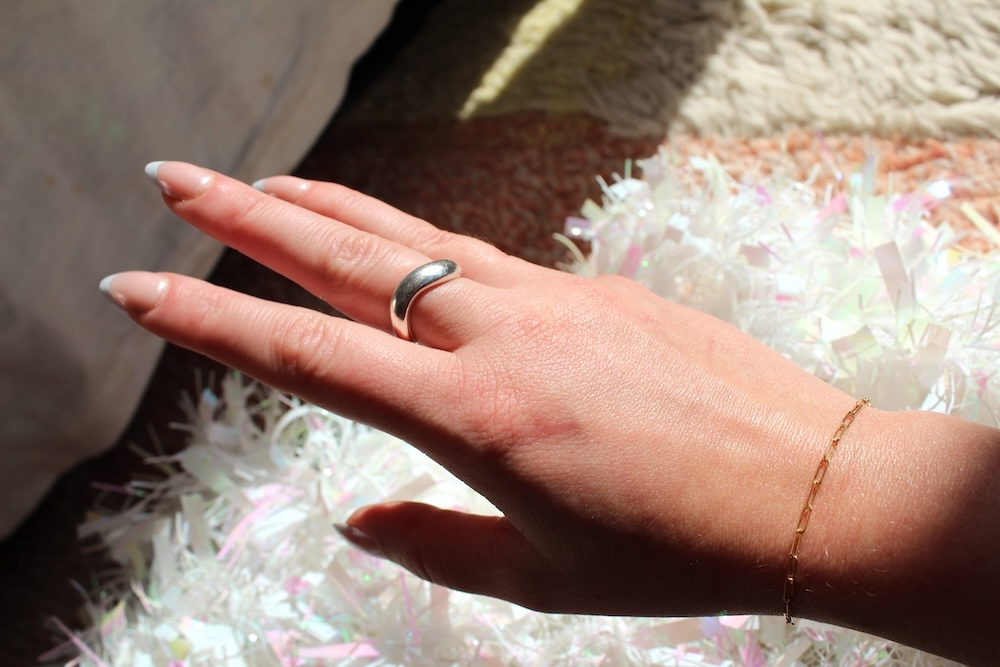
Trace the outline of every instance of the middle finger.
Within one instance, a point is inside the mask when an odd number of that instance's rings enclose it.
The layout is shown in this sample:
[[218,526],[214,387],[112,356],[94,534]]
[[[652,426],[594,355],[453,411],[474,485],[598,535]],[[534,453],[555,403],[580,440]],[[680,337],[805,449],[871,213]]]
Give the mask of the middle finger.
[[[149,167],[165,194],[164,201],[178,216],[214,238],[285,275],[351,318],[384,330],[390,330],[389,301],[399,281],[414,268],[436,259],[409,247],[350,226],[270,196],[216,172],[180,162],[155,163]],[[491,302],[484,292],[491,289],[472,280],[460,279],[431,290],[416,303],[420,342],[450,350],[476,337],[489,326],[482,318],[483,304]]]

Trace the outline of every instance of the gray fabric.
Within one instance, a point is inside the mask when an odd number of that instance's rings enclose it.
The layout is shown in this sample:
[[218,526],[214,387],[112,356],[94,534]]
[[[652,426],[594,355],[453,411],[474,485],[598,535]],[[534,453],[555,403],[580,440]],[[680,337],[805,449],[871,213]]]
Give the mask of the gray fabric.
[[24,2],[0,0],[0,263],[0,452],[0,537],[7,535],[34,506],[57,476],[73,464],[108,447],[122,431],[145,387],[161,347],[100,296],[96,285],[105,274],[130,269],[163,270],[205,276],[222,249],[168,214],[142,171],[146,161],[172,159],[192,161],[249,180],[289,170],[304,155],[339,103],[352,63],[386,24],[395,0],[324,0],[212,2],[181,0],[151,3],[110,0]]

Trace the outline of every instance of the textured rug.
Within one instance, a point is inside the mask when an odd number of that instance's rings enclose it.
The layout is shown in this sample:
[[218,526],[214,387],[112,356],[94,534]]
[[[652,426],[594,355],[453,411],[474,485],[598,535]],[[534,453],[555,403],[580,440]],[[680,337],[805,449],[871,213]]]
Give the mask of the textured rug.
[[[988,244],[969,221],[973,213],[995,228],[1000,208],[1000,72],[1000,9],[993,1],[825,2],[578,0],[443,0],[405,50],[330,126],[298,170],[300,175],[343,182],[450,229],[487,239],[504,250],[550,266],[566,258],[565,248],[551,238],[587,199],[601,196],[594,176],[623,172],[626,160],[652,155],[663,144],[680,155],[714,155],[740,179],[779,169],[800,180],[812,174],[816,188],[841,180],[869,154],[877,153],[879,182],[900,192],[933,181],[947,181],[952,194],[933,215],[969,232],[968,244],[986,249]],[[115,450],[65,476],[30,522],[0,548],[0,638],[10,664],[30,664],[57,636],[45,619],[56,616],[73,628],[85,623],[75,612],[82,598],[69,581],[91,590],[100,578],[114,577],[114,567],[75,539],[75,528],[89,508],[114,506],[115,497],[100,490],[133,477],[157,475],[136,452],[177,451],[186,438],[170,424],[185,421],[180,396],[216,384],[222,369],[181,350],[168,348],[134,423]],[[320,306],[302,291],[232,252],[213,275],[214,282],[274,299]]]
[[[468,203],[479,199],[473,181],[493,157],[504,158],[521,151],[538,159],[511,172],[523,182],[527,173],[549,197],[548,209],[578,203],[560,196],[580,171],[606,174],[664,141],[681,154],[715,154],[738,178],[751,171],[796,168],[799,176],[823,164],[819,179],[835,179],[870,153],[879,155],[881,174],[900,186],[915,186],[930,179],[949,179],[953,196],[937,213],[938,219],[969,228],[961,207],[966,202],[993,224],[998,222],[1000,144],[1000,6],[990,0],[830,1],[756,0],[485,0],[474,3],[444,0],[414,40],[325,138],[345,159],[325,165],[310,163],[316,174],[357,184],[384,198],[406,200],[426,174],[425,194],[414,202],[422,211],[443,203],[447,213],[434,222],[462,230],[480,227]],[[520,244],[526,220],[495,206],[494,231],[504,249],[535,256],[543,246]],[[446,210],[452,196],[434,183],[451,183],[468,198],[460,211]],[[530,224],[540,239],[539,227],[559,220],[535,218]],[[481,194],[494,203],[504,194],[485,187]],[[617,152],[619,165],[591,159]]]
[[439,118],[457,112],[466,117],[529,110],[587,114],[602,120],[616,133],[656,136],[678,131],[723,136],[765,136],[794,129],[841,133],[870,133],[916,137],[1000,136],[1000,6],[991,0],[822,0],[815,2],[788,0],[480,0],[474,3],[448,0],[434,15],[398,63],[355,111],[366,119]]

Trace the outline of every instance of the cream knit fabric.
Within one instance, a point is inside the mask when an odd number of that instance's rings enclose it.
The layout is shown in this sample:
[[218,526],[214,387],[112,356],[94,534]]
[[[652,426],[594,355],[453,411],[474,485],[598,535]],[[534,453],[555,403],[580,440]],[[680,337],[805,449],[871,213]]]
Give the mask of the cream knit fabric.
[[[482,115],[537,109],[558,112],[585,112],[606,120],[621,133],[659,135],[672,131],[745,136],[769,135],[793,128],[836,132],[923,136],[1000,136],[1000,2],[993,0],[604,0],[544,0],[540,3],[508,0],[449,1],[442,4],[400,62],[405,65],[380,81],[378,90],[356,114],[360,118],[438,117],[464,111]],[[488,47],[494,49],[491,59],[479,57]]]
[[315,140],[339,103],[352,65],[389,19],[395,0],[305,0],[289,5],[260,0],[224,4],[181,0],[169,3],[53,0],[47,2],[9,3],[0,22],[0,408],[0,540],[16,527],[61,473],[82,459],[107,449],[124,429],[150,377],[163,343],[138,327],[99,294],[97,281],[113,271],[141,268],[205,276],[221,252],[219,244],[174,218],[142,172],[147,160],[186,159],[250,180],[292,168]]
[[728,33],[681,106],[678,126],[704,133],[763,134],[796,127],[833,131],[921,136],[968,135],[1000,136],[1000,4],[994,0],[824,0],[817,2],[744,0],[740,23]]

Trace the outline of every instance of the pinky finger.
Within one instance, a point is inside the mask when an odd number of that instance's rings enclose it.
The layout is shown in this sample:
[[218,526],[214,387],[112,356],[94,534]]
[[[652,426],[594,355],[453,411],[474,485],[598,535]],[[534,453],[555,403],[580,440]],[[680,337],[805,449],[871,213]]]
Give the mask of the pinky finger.
[[171,342],[206,355],[271,386],[406,439],[430,420],[440,419],[441,406],[455,404],[452,395],[457,364],[451,354],[409,343],[363,325],[302,308],[269,302],[180,275],[126,271],[103,279],[100,289],[145,329]]

